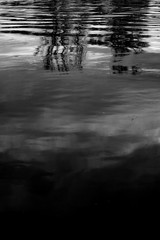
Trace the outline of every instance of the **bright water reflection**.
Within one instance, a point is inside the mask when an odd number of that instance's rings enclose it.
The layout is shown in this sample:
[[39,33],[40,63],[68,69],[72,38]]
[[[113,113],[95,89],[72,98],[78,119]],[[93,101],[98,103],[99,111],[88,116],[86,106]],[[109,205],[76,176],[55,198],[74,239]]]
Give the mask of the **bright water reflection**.
[[[158,15],[157,13],[158,3],[154,1],[127,1],[127,3],[124,1],[73,1],[1,1],[0,19],[1,23],[1,33],[6,34],[11,34],[11,38],[16,35],[20,42],[19,44],[22,48],[22,52],[25,52],[24,43],[20,40],[22,35],[27,37],[28,41],[25,42],[27,53],[30,46],[30,37],[36,36],[40,36],[40,41],[35,37],[35,45],[39,44],[34,53],[42,57],[44,68],[47,69],[62,71],[69,71],[74,69],[78,69],[94,67],[112,71],[115,73],[120,73],[130,71],[134,74],[141,70],[141,64],[136,63],[136,58],[135,54],[141,53],[149,47],[151,43],[151,34],[157,39],[156,28],[156,24],[158,24]],[[105,51],[105,57],[101,53]],[[97,56],[93,61],[93,55]]]

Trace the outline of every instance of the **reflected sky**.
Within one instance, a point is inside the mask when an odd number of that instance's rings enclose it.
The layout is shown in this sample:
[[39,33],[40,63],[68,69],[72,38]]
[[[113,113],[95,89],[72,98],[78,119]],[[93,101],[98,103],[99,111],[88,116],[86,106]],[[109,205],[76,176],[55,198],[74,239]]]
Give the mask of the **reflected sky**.
[[[159,142],[160,134],[159,122],[160,118],[159,69],[159,11],[159,1],[140,1],[136,4],[132,1],[120,1],[116,0],[104,1],[100,0],[96,1],[14,1],[1,1],[0,6],[0,107],[0,151],[9,150],[19,151],[20,157],[25,159],[39,156],[38,152],[51,151],[60,151],[78,149],[91,152],[97,151],[97,159],[103,159],[107,156],[120,155],[131,151],[140,145]],[[91,168],[97,166],[97,161],[93,162],[89,159]]]

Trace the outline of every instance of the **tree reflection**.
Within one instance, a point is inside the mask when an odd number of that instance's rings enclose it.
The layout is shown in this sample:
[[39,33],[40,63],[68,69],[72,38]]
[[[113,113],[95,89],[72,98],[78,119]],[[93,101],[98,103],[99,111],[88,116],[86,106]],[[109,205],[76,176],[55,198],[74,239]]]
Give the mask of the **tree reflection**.
[[59,1],[55,0],[55,1],[50,2],[50,7],[49,9],[53,16],[52,23],[52,28],[51,32],[46,31],[45,36],[41,37],[41,42],[36,50],[35,55],[40,53],[43,59],[44,67],[45,69],[56,70],[63,72],[66,72],[75,68],[81,70],[83,67],[82,61],[85,54],[86,38],[85,31],[83,27],[83,20],[85,17],[85,13],[76,13],[75,20],[72,21],[72,17],[74,17],[74,12],[69,11],[70,5],[69,1]]
[[[113,60],[112,69],[114,73],[128,72],[128,66],[123,64],[123,58],[131,53],[136,54],[142,53],[144,48],[148,46],[148,43],[144,40],[147,36],[146,33],[147,25],[145,12],[150,1],[124,0],[120,1],[116,0],[102,1],[104,0],[86,0],[88,1],[81,0],[73,1],[55,0],[42,3],[46,5],[49,13],[52,17],[51,28],[46,25],[46,29],[41,39],[40,44],[35,51],[35,55],[40,54],[42,57],[45,69],[56,70],[63,72],[67,72],[74,69],[79,69],[80,71],[83,67],[83,62],[86,52],[87,44],[96,45],[101,45],[111,47],[113,54]],[[134,75],[139,72],[139,68],[136,64],[129,67]]]
[[[142,53],[144,48],[148,46],[148,43],[143,38],[148,36],[145,34],[146,30],[146,26],[145,12],[144,10],[148,7],[149,1],[144,1],[130,0],[126,1],[124,0],[120,1],[116,0],[112,0],[113,12],[111,13],[115,14],[110,21],[111,27],[111,34],[109,40],[111,46],[113,50],[113,64],[112,69],[114,73],[120,73],[128,71],[128,66],[124,66],[122,62],[124,57],[132,52],[136,54]],[[140,71],[138,65],[132,65],[131,68],[132,73],[135,74]],[[122,16],[117,14],[121,12]]]

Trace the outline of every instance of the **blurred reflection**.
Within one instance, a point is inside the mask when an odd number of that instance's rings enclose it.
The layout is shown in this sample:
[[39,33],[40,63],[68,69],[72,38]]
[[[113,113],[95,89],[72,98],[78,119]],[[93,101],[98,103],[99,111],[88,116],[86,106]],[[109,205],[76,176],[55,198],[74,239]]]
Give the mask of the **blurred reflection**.
[[[129,71],[134,74],[140,72],[140,67],[136,62],[136,55],[143,52],[144,48],[148,46],[147,39],[148,35],[146,33],[148,30],[148,12],[149,0],[145,1],[138,1],[132,0],[126,1],[110,0],[106,1],[102,0],[86,0],[66,1],[62,0],[32,1],[13,1],[2,1],[1,4],[0,15],[1,24],[0,33],[8,33],[40,36],[40,42],[38,47],[36,48],[35,55],[39,55],[42,57],[44,69],[55,70],[62,72],[67,72],[73,70],[81,70],[85,64],[85,58],[87,49],[92,45],[98,47],[102,46],[112,49],[111,71],[114,73],[121,73]],[[135,59],[135,63],[132,62],[133,58]]]
[[[35,55],[40,53],[43,59],[44,69],[57,70],[61,72],[66,72],[70,70],[77,69],[81,70],[84,67],[82,62],[85,54],[86,44],[86,36],[85,31],[83,25],[83,21],[87,13],[79,12],[74,13],[76,20],[72,21],[74,14],[71,10],[68,10],[70,5],[68,1],[53,1],[49,9],[53,17],[52,22],[52,28],[50,33],[46,29],[45,36],[41,37],[41,42],[36,50]],[[73,3],[72,6],[73,9]]]
[[146,13],[149,1],[139,1],[138,3],[134,1],[119,1],[115,0],[106,2],[101,0],[93,1],[82,1],[76,2],[60,1],[56,1],[47,1],[49,11],[52,18],[52,28],[47,29],[47,26],[43,37],[41,37],[40,45],[36,49],[35,55],[39,54],[43,57],[44,69],[57,70],[62,72],[66,72],[75,69],[81,70],[83,67],[83,62],[86,52],[87,44],[98,45],[102,45],[113,48],[113,62],[111,66],[113,73],[121,73],[130,71],[134,74],[140,72],[140,68],[136,63],[129,65],[127,59],[127,64],[123,63],[123,59],[128,55],[131,59],[134,54],[142,53],[144,48],[148,46],[148,43],[143,38],[148,36],[145,34],[147,28],[146,17]]
[[[114,15],[110,21],[111,27],[111,34],[109,39],[111,46],[113,50],[113,65],[112,67],[113,73],[122,73],[131,70],[132,74],[136,74],[140,71],[139,66],[135,65],[129,66],[130,62],[129,58],[132,58],[133,54],[137,54],[142,53],[144,48],[148,46],[148,43],[144,40],[144,36],[146,36],[147,27],[146,18],[145,13],[146,15],[146,10],[149,4],[149,1],[135,1],[131,0],[127,1],[122,1],[112,0],[113,10],[112,14]],[[125,65],[123,62],[123,57],[127,56],[128,54],[129,56]]]

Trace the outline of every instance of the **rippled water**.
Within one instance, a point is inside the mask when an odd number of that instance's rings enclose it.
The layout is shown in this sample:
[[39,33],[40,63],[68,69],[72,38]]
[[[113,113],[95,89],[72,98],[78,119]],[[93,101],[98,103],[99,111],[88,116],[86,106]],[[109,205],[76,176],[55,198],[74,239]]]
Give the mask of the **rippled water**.
[[154,0],[121,0],[69,0],[16,0],[1,0],[0,5],[0,152],[7,152],[12,159],[24,160],[49,161],[49,166],[58,169],[62,172],[76,170],[97,168],[114,163],[113,159],[130,153],[138,147],[153,144],[160,142],[160,66],[159,62],[160,56],[160,0]]
[[[0,67],[1,71],[0,89],[1,133],[0,137],[1,145],[1,151],[8,149],[21,149],[35,151],[75,148],[92,148],[95,144],[101,153],[101,148],[113,155],[131,151],[139,144],[150,141],[159,141],[159,54],[160,20],[159,13],[160,1],[120,1],[116,0],[100,1],[17,1],[0,1]],[[78,134],[87,134],[89,140],[84,137],[82,143]]]
[[[147,61],[143,63],[140,56],[135,55],[144,51],[157,53],[159,50],[159,18],[158,14],[159,8],[159,1],[126,1],[94,1],[68,1],[14,1],[1,1],[0,19],[1,23],[1,41],[3,45],[1,56],[8,54],[13,58],[11,64],[16,64],[21,60],[19,55],[28,55],[32,56],[33,51],[35,55],[41,55],[45,69],[60,71],[69,71],[74,69],[91,68],[96,67],[97,69],[110,71],[115,73],[130,72],[134,74],[140,71],[159,71],[158,66],[147,66]],[[32,65],[39,60],[33,59]],[[14,59],[15,55],[19,59]],[[57,51],[59,54],[57,57]]]

